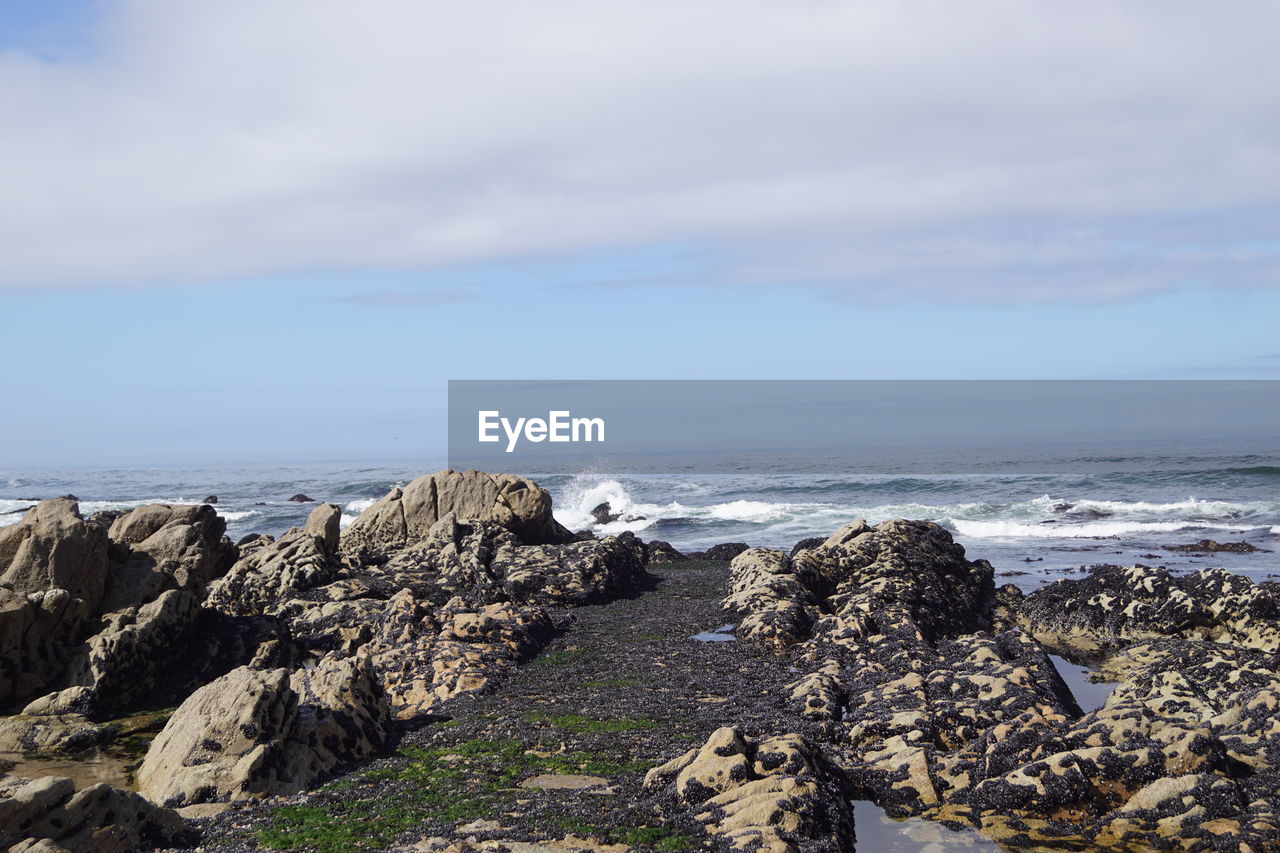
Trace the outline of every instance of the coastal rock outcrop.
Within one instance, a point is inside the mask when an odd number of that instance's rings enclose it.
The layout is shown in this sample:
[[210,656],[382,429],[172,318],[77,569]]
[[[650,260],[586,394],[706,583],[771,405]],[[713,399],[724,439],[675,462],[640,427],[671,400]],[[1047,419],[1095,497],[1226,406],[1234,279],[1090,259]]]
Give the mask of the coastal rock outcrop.
[[1136,644],[1106,663],[1103,673],[1123,680],[1100,709],[1037,733],[1032,730],[993,732],[971,748],[970,785],[953,793],[935,816],[950,820],[962,815],[997,839],[1032,845],[1069,837],[1096,849],[1153,848],[1187,850],[1271,850],[1280,829],[1280,797],[1275,784],[1280,730],[1273,717],[1280,704],[1274,657],[1266,653],[1208,642],[1169,638]]
[[155,805],[137,794],[102,783],[77,791],[71,778],[47,777],[31,780],[3,776],[0,780],[0,847],[13,851],[94,851],[98,853],[126,853],[158,847],[173,847],[185,844],[192,836],[185,821],[172,810]]
[[344,552],[360,556],[366,561],[420,541],[441,518],[451,513],[458,517],[494,523],[508,530],[524,544],[556,544],[572,541],[573,535],[551,517],[551,496],[531,481],[519,476],[470,470],[463,472],[447,470],[417,478],[402,489],[397,487],[362,513],[344,532],[342,545]]
[[300,791],[340,764],[372,755],[385,745],[389,715],[386,701],[367,657],[340,659],[330,657],[311,668],[298,670],[239,668],[197,690],[174,713],[151,747],[137,773],[139,791],[154,802],[174,806]]
[[575,605],[612,598],[636,587],[645,577],[643,544],[631,534],[551,545],[525,545],[503,527],[476,519],[464,519],[448,512],[425,533],[421,542],[400,552],[386,564],[369,570],[372,575],[389,578],[396,587],[414,588],[421,596],[460,596],[472,603],[507,601],[530,604],[554,604]]
[[1131,641],[1169,636],[1211,640],[1271,652],[1280,651],[1280,594],[1270,585],[1259,585],[1244,577],[1216,569],[1201,570],[1177,578],[1165,570],[1140,565],[1129,567],[1106,565],[1093,567],[1085,577],[1060,581],[1029,594],[1018,611],[1018,623],[1046,646],[1079,655],[1099,655]]
[[[1177,578],[1157,569],[1104,567],[1024,596],[1013,588],[994,589],[989,565],[968,561],[942,528],[922,522],[893,521],[872,528],[856,521],[819,544],[786,553],[753,548],[733,560],[731,593],[723,604],[743,618],[738,632],[785,652],[802,674],[792,685],[793,708],[826,728],[822,743],[854,796],[871,799],[894,817],[917,815],[974,826],[1009,847],[1066,846],[1072,849],[1269,850],[1280,835],[1280,731],[1275,599],[1271,586],[1213,569]],[[1083,713],[1038,640],[1069,653],[1108,655],[1101,672],[1119,685],[1100,709]],[[711,788],[737,775],[730,749],[721,756],[723,775],[707,775]]]
[[713,732],[704,744],[646,773],[645,788],[671,788],[680,802],[698,809],[697,817],[710,834],[721,837],[737,850],[762,850],[780,853],[793,850],[800,839],[827,840],[837,849],[852,849],[853,819],[837,774],[833,773],[820,751],[813,749],[800,735],[790,734],[759,740],[747,740],[737,728],[725,727]]
[[[39,503],[20,524],[0,530],[0,676],[0,705],[23,701],[54,691],[77,687],[75,709],[83,711],[98,703],[125,704],[148,691],[154,678],[181,652],[183,637],[195,618],[208,581],[231,565],[236,550],[223,535],[225,523],[210,506],[147,505],[112,517],[109,524],[83,520],[74,500],[58,499]],[[52,702],[49,706],[67,711],[68,702]]]
[[210,505],[173,506],[157,504],[139,507],[117,518],[110,527],[109,535],[115,550],[111,579],[103,609],[109,611],[151,600],[163,590],[178,589],[196,592],[202,596],[209,582],[226,571],[236,557],[235,549],[225,537],[226,523]]
[[469,607],[457,598],[438,609],[428,602],[418,601],[407,588],[391,599],[374,636],[366,648],[395,717],[408,720],[428,712],[438,704],[457,695],[486,689],[494,678],[506,672],[540,648],[552,632],[552,624],[541,608],[519,608],[505,602]]
[[827,639],[851,643],[876,634],[929,638],[991,628],[994,596],[993,569],[984,561],[969,562],[944,528],[930,522],[895,520],[871,527],[859,519],[840,529],[817,547],[799,550],[793,556],[779,550],[755,548],[744,551],[731,562],[731,591],[723,606],[744,616],[738,633],[784,649],[816,633]]
[[296,593],[337,580],[343,567],[338,551],[341,508],[334,504],[321,504],[311,512],[303,528],[292,528],[275,541],[269,536],[259,537],[242,549],[240,559],[210,588],[206,605],[230,615],[277,614]]

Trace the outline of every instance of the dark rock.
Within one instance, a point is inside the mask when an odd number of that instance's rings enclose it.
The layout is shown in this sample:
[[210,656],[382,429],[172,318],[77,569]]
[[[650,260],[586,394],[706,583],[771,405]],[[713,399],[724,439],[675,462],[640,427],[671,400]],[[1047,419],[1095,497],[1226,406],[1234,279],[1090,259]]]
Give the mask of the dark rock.
[[206,504],[218,504],[218,495],[211,495],[204,498],[202,502]]
[[1203,539],[1195,543],[1181,545],[1165,546],[1165,550],[1184,552],[1196,552],[1213,553],[1217,552],[1246,554],[1261,551],[1266,552],[1266,549],[1261,549],[1246,541],[1222,543],[1209,539]]
[[315,500],[302,493],[298,493],[288,499],[289,502],[313,502]]
[[794,558],[800,550],[806,550],[816,548],[822,545],[825,540],[825,537],[810,537],[801,540],[794,545],[790,552],[790,556]]
[[747,550],[750,546],[745,543],[722,543],[714,546],[701,553],[700,559],[715,561],[730,561],[743,552]]
[[680,562],[686,562],[689,558],[677,550],[667,542],[660,540],[654,540],[647,544],[645,550],[645,564]]
[[591,514],[595,520],[597,524],[607,524],[616,521],[621,517],[619,513],[612,513],[611,506],[608,502],[603,502],[591,510]]

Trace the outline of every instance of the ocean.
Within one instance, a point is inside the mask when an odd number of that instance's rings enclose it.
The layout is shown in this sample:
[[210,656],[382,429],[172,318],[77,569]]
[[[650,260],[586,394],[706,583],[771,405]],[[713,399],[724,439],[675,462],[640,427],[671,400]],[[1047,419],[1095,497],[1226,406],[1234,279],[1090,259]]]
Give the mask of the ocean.
[[[1030,590],[1096,563],[1160,565],[1176,572],[1219,566],[1263,581],[1280,573],[1280,438],[1255,440],[1009,445],[990,447],[927,447],[810,451],[801,454],[764,451],[648,457],[641,464],[597,459],[518,467],[552,493],[556,517],[572,530],[588,528],[601,535],[631,530],[646,540],[662,539],[687,552],[725,541],[788,548],[803,538],[826,535],[856,517],[873,523],[895,517],[933,520],[951,531],[972,559],[985,558],[996,567],[998,579]],[[254,532],[278,534],[303,521],[313,505],[288,501],[296,493],[342,505],[345,526],[391,487],[445,466],[438,460],[407,460],[370,463],[315,463],[227,467],[0,470],[0,525],[16,523],[34,500],[74,493],[84,513],[156,502],[190,503],[215,495],[232,539]],[[1248,543],[1260,550],[1248,554],[1169,550],[1203,539]],[[606,501],[619,520],[596,524],[590,511]]]

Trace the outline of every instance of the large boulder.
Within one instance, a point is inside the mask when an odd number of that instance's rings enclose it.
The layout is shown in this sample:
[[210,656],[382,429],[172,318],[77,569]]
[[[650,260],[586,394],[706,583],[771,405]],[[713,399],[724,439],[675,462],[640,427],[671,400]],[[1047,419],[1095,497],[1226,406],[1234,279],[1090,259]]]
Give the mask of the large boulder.
[[78,502],[66,499],[54,499],[41,502],[27,512],[19,524],[0,528],[0,586],[21,594],[36,593],[51,589],[62,589],[83,602],[89,612],[96,611],[106,589],[108,537],[100,527],[86,523],[79,513]]
[[236,551],[224,535],[225,523],[210,506],[149,505],[86,523],[73,500],[42,501],[18,526],[3,530],[4,581],[0,586],[0,674],[0,703],[7,704],[43,696],[46,713],[92,712],[155,700],[157,680],[171,678],[174,662],[191,663],[186,647],[209,581],[230,566]]
[[107,534],[101,527],[84,522],[74,499],[55,499],[41,502],[26,513],[19,524],[0,529],[0,706],[39,694],[57,682],[75,647],[91,626],[103,600],[109,572]]
[[225,536],[226,522],[209,505],[172,505],[156,504],[139,507],[115,519],[109,530],[113,551],[111,582],[102,609],[108,612],[140,604],[155,599],[161,592],[170,589],[188,590],[202,597],[210,581],[224,573],[236,559],[235,548]]
[[0,586],[0,707],[37,695],[56,685],[91,615],[85,602],[64,589],[52,589],[26,595]]
[[328,656],[313,668],[300,670],[239,668],[195,691],[176,711],[152,745],[137,773],[138,790],[154,802],[175,806],[301,791],[341,764],[368,757],[384,747],[390,712],[367,656],[344,659]]
[[854,828],[851,811],[837,774],[820,752],[796,733],[758,740],[747,740],[737,728],[725,727],[713,732],[704,744],[648,772],[643,784],[650,789],[672,788],[679,801],[698,809],[696,816],[710,834],[726,841],[732,850],[796,850],[795,843],[828,840],[839,850],[853,850]]
[[0,779],[0,846],[6,850],[91,851],[98,853],[129,853],[156,848],[186,846],[193,834],[183,819],[172,810],[155,805],[137,794],[102,783],[77,791],[71,778],[45,777],[31,780],[5,777]]
[[422,540],[438,520],[451,513],[459,517],[494,523],[508,530],[526,544],[551,544],[571,541],[573,536],[552,517],[550,494],[528,479],[510,474],[447,470],[417,478],[402,489],[397,487],[362,513],[344,532],[342,544],[344,552],[370,559]]

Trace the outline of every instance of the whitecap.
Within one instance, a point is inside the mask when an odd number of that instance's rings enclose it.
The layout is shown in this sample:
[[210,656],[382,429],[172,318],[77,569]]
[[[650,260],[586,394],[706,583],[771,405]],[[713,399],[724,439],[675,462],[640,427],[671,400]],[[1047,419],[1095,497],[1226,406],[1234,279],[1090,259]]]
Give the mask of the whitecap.
[[369,508],[381,498],[366,498],[353,500],[347,503],[344,508],[346,511],[358,514]]
[[1208,525],[1193,521],[1170,521],[1164,522],[1144,521],[1099,521],[1074,524],[1031,524],[1008,520],[976,521],[948,518],[945,523],[961,536],[983,539],[1002,538],[1024,538],[1047,539],[1070,538],[1101,538],[1154,533],[1167,533],[1190,529],[1229,531],[1238,532],[1254,530],[1257,526],[1237,525]]

